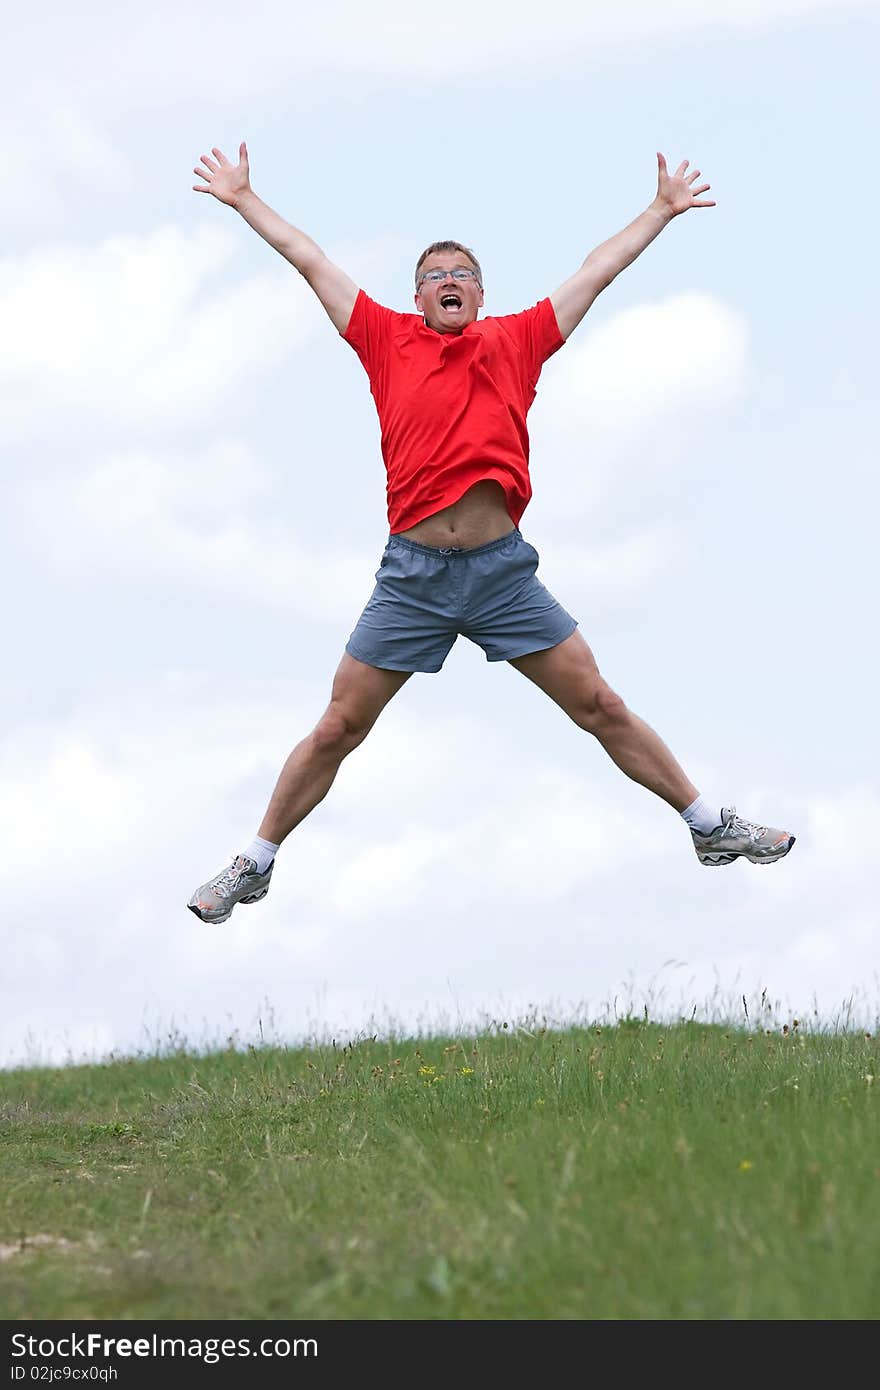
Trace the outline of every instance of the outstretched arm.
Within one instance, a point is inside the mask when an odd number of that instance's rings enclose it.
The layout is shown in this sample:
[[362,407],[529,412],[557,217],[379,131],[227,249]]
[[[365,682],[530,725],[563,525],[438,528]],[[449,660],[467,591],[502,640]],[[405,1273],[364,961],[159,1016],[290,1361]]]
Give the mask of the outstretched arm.
[[701,170],[686,175],[689,161],[683,160],[673,176],[669,175],[664,156],[658,152],[658,192],[652,204],[627,227],[594,249],[577,272],[550,296],[563,338],[567,339],[580,322],[599,293],[608,286],[618,273],[634,261],[672,218],[693,207],[715,207],[714,200],[697,201],[697,196],[710,188],[709,183],[694,187]]
[[250,226],[293,265],[304,277],[319,299],[338,331],[345,333],[359,289],[348,275],[333,263],[310,237],[285,221],[258,197],[250,187],[248,158],[246,144],[241,142],[238,165],[233,165],[218,148],[212,148],[213,159],[206,155],[199,157],[205,168],[195,167],[193,172],[206,183],[194,186],[194,191],[213,194],[220,201],[235,208]]

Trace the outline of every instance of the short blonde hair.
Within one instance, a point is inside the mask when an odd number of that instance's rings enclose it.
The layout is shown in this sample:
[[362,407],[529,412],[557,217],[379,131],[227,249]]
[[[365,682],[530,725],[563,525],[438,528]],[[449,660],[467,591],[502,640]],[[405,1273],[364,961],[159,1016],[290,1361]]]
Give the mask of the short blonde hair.
[[433,243],[424,250],[418,259],[415,270],[415,276],[416,288],[418,288],[420,268],[426,259],[434,253],[459,251],[469,259],[476,270],[479,283],[482,289],[482,274],[480,265],[473,251],[459,242],[451,240],[441,240]]

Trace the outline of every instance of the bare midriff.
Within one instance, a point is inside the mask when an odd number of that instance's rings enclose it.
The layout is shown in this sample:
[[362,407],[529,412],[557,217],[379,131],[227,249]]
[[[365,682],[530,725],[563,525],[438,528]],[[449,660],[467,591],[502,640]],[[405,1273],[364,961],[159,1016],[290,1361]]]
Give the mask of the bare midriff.
[[493,480],[484,480],[475,484],[455,503],[431,515],[407,530],[397,533],[420,544],[435,547],[477,548],[512,532],[515,528],[507,509],[505,494],[500,484]]

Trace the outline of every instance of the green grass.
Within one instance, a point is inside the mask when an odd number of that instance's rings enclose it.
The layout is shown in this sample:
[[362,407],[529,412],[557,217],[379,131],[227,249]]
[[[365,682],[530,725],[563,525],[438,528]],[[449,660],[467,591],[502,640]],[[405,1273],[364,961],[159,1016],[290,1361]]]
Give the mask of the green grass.
[[863,1033],[764,1032],[686,1022],[670,1026],[629,1018],[614,1025],[557,1031],[500,1025],[478,1037],[367,1042],[296,1050],[268,1047],[109,1061],[102,1065],[0,1072],[0,1125],[3,1177],[0,1202],[0,1308],[7,1319],[201,1319],[874,1319],[880,1310],[880,1075],[877,1039]]

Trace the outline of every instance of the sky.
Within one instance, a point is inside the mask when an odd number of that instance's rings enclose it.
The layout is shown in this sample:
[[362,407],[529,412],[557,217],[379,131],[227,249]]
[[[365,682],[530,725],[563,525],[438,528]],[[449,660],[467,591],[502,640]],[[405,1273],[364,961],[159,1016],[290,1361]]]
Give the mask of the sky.
[[[10,26],[0,124],[4,161],[0,363],[0,568],[5,602],[0,694],[1,1067],[96,1060],[168,1047],[318,1038],[642,1013],[834,1026],[876,1026],[880,1005],[874,833],[880,811],[876,701],[877,336],[875,86],[880,4],[793,0],[632,0],[526,5],[479,0],[462,12],[394,3],[153,4],[147,12],[100,2],[17,13]],[[328,797],[282,846],[268,898],[212,928],[185,910],[190,894],[252,840],[286,755],[321,718],[345,643],[370,595],[388,530],[378,427],[365,373],[299,275],[230,209],[192,191],[195,163],[215,145],[232,158],[247,140],[253,189],[385,305],[411,312],[413,264],[429,242],[449,236],[475,248],[485,272],[485,314],[517,312],[545,297],[654,199],[657,151],[700,168],[717,206],[678,217],[599,298],[565,347],[545,365],[530,419],[533,498],[520,527],[542,557],[537,575],[575,617],[607,680],[663,737],[706,799],[797,834],[793,852],[775,867],[701,868],[681,817],[617,770],[597,743],[518,673],[460,638],[439,675],[414,675],[341,769]]]

